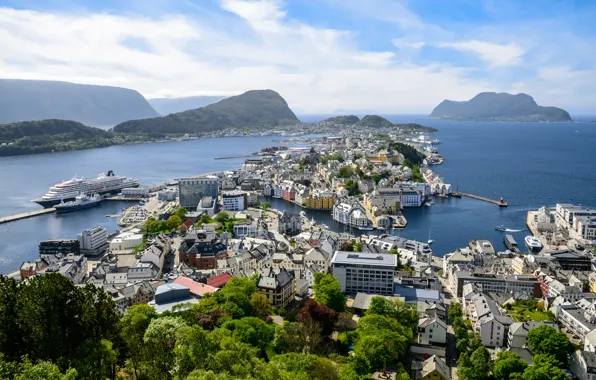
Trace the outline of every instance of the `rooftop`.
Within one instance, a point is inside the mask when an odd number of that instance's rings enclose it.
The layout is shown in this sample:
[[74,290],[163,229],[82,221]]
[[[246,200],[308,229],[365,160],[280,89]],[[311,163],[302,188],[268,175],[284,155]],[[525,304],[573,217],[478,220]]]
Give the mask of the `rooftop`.
[[346,252],[348,251],[336,251],[332,259],[332,264],[367,265],[371,266],[394,267],[397,265],[397,255],[378,253]]

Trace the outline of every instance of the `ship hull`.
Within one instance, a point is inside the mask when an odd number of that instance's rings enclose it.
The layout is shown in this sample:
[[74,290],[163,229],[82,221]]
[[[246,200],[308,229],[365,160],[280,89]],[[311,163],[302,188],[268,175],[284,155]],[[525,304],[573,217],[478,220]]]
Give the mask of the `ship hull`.
[[101,202],[102,201],[92,201],[87,203],[78,205],[59,207],[56,208],[56,212],[57,214],[61,214],[80,210],[99,206]]
[[[32,201],[38,204],[45,208],[50,208],[61,203],[62,199],[49,199],[45,200],[41,198]],[[94,192],[94,194],[98,194],[101,196],[110,194],[112,195],[120,193],[123,189],[113,189],[113,190]],[[74,201],[76,197],[72,197],[68,198],[64,198],[63,201],[65,202]],[[139,187],[138,186],[130,186],[133,187]],[[92,195],[88,193],[87,195]]]

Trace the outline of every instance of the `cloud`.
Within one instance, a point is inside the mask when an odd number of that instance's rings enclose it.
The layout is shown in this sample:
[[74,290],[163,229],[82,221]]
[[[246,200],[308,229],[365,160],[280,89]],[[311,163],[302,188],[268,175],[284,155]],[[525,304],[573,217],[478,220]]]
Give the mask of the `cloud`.
[[478,57],[492,66],[504,66],[517,65],[523,62],[522,56],[526,53],[524,49],[514,43],[504,44],[498,44],[475,40],[450,43],[445,43],[439,44],[440,47],[456,49],[457,50],[476,54]]

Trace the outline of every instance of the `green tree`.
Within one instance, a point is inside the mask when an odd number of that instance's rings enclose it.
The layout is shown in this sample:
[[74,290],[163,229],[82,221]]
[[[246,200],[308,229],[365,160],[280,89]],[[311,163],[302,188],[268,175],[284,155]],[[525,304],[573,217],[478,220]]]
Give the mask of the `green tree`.
[[463,312],[462,305],[459,303],[451,303],[449,307],[448,316],[449,319],[453,321],[457,318],[462,318],[463,316]]
[[522,375],[523,380],[568,380],[569,378],[561,368],[563,364],[551,355],[541,354],[537,354],[533,356],[533,365],[526,368]]
[[229,320],[222,325],[222,328],[230,330],[232,333],[232,337],[238,341],[249,344],[262,350],[263,350],[271,344],[273,340],[275,332],[275,327],[256,317],[247,317],[237,320]]
[[265,211],[267,211],[271,206],[269,202],[266,201],[261,203],[261,208]]
[[228,213],[222,211],[222,212],[217,213],[214,218],[215,221],[222,224],[228,222],[230,219],[230,217]]
[[7,360],[16,360],[20,359],[21,355],[25,354],[25,345],[23,341],[23,335],[18,324],[18,315],[20,310],[17,306],[19,295],[19,290],[17,286],[17,282],[13,279],[5,276],[0,276],[0,327],[1,331],[0,336],[0,351]]
[[493,362],[489,352],[484,346],[480,346],[474,351],[470,357],[470,378],[475,380],[479,380],[488,379],[493,366]]
[[347,166],[343,166],[339,168],[337,175],[338,178],[349,178],[353,176],[354,174],[353,170],[351,167]]
[[261,318],[264,318],[270,314],[271,314],[271,306],[267,297],[261,293],[255,292],[251,296],[250,303],[254,311],[254,315]]
[[144,334],[152,320],[159,316],[153,307],[146,304],[132,306],[124,315],[121,324],[121,334],[126,344],[135,376],[135,378],[139,378],[139,374],[142,361],[145,359],[146,355],[144,340]]
[[394,365],[404,358],[408,345],[408,341],[406,337],[394,331],[383,329],[373,334],[366,334],[360,338],[354,347],[354,354],[363,359],[367,363],[368,373],[382,368],[385,362],[389,365]]
[[167,223],[169,229],[175,229],[179,227],[182,223],[182,219],[177,215],[173,215],[169,217]]
[[78,374],[83,378],[91,380],[103,380],[107,378],[114,378],[115,372],[115,365],[117,361],[117,353],[113,348],[112,342],[104,339],[98,342],[94,341],[88,342],[80,347],[75,357],[71,361],[71,366],[77,370]]
[[457,364],[457,375],[459,379],[464,380],[472,380],[471,374],[472,370],[471,368],[472,366],[469,354],[467,352],[463,352],[459,357]]
[[186,208],[180,207],[178,208],[177,208],[175,213],[181,220],[185,220],[186,216],[186,215],[188,212],[188,210]]
[[76,370],[72,369],[67,370],[66,374],[62,374],[58,366],[50,362],[45,361],[41,361],[34,365],[30,361],[26,361],[22,366],[22,373],[16,377],[16,380],[75,380],[78,374]]
[[253,203],[253,207],[257,207],[256,208],[260,207],[261,203],[257,198]]
[[160,317],[151,321],[144,335],[144,342],[146,346],[147,357],[147,361],[150,367],[149,378],[154,379],[172,379],[172,372],[174,368],[174,349],[176,345],[178,331],[187,326],[181,318],[173,317]]
[[567,358],[567,354],[572,351],[573,347],[567,338],[564,333],[558,331],[552,327],[547,325],[543,325],[529,331],[528,336],[528,341],[530,348],[534,354],[544,354],[551,355],[561,362],[566,364]]
[[341,312],[345,310],[346,298],[341,291],[341,286],[335,277],[331,274],[315,273],[315,282],[314,286],[315,300],[319,303],[327,306],[337,312]]
[[494,364],[493,372],[496,380],[507,380],[511,379],[520,378],[527,366],[526,362],[523,361],[518,354],[509,351],[506,351],[498,353],[497,358]]
[[212,218],[206,213],[205,213],[201,215],[200,219],[201,223],[206,224],[212,223]]

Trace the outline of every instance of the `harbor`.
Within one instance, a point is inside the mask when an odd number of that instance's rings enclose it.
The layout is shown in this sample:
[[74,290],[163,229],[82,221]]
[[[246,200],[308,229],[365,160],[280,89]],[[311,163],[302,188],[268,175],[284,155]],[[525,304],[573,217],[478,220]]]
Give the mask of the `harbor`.
[[22,213],[10,216],[2,217],[0,219],[0,224],[2,224],[16,221],[37,216],[52,213],[53,213],[57,210],[54,208],[46,208],[44,209],[43,209],[32,211]]
[[497,205],[500,207],[507,207],[508,203],[503,200],[503,197],[499,200],[495,200],[480,196],[472,194],[460,192],[452,192],[451,196],[456,197],[466,197],[474,199],[479,200]]

